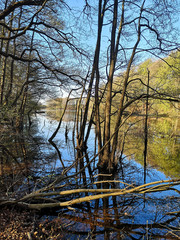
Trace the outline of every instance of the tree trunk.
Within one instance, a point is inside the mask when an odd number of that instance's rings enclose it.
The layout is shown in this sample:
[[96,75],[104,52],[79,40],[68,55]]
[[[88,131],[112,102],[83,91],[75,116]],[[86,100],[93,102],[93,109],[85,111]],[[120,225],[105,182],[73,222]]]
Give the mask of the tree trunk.
[[147,152],[148,136],[148,108],[149,102],[148,104],[149,94],[149,82],[150,78],[149,74],[150,74],[149,70],[147,68],[148,74],[147,89],[146,105],[146,114],[145,119],[144,134],[144,183],[146,183],[146,174],[147,158]]
[[[101,35],[103,23],[104,14],[106,3],[108,1],[104,0],[103,9],[102,6],[102,0],[99,0],[99,7],[98,20],[99,18],[98,27],[98,31],[96,47],[95,51],[93,65],[90,80],[88,88],[88,91],[86,99],[85,107],[83,116],[83,120],[77,138],[78,143],[77,144],[79,148],[83,148],[84,142],[85,129],[87,121],[89,106],[91,95],[93,85],[95,74],[98,69],[99,63],[100,45],[101,39]],[[98,99],[98,96],[95,98]],[[98,84],[98,82],[95,83]]]
[[[4,93],[5,89],[5,82],[7,78],[6,79],[7,69],[7,59],[8,59],[7,57],[3,57],[2,60],[2,68],[1,83],[0,89],[1,91],[0,104],[2,105],[3,103],[5,92]],[[2,39],[2,44],[5,44],[5,49],[5,53],[8,54],[9,50],[10,40],[7,40],[6,43],[4,43]],[[13,12],[11,15],[10,26],[10,28],[12,28],[13,16]],[[11,34],[10,30],[9,32],[8,30],[8,36],[6,37],[10,38]],[[5,31],[3,26],[3,35],[5,35]]]
[[142,15],[144,3],[145,3],[145,0],[144,0],[141,7],[139,19],[138,24],[138,30],[137,34],[138,34],[136,43],[135,44],[130,58],[126,72],[125,78],[124,81],[123,88],[119,105],[119,108],[117,117],[114,131],[114,135],[113,139],[112,148],[111,157],[110,155],[111,166],[112,164],[116,165],[118,163],[115,163],[115,154],[117,146],[118,140],[118,135],[119,129],[121,122],[123,110],[124,100],[129,78],[129,76],[131,68],[134,58],[135,54],[136,54],[136,50],[140,41],[141,33],[141,27],[140,23]]
[[[26,81],[25,79],[26,86],[25,86],[22,98],[22,100],[19,110],[18,109],[19,115],[18,120],[19,130],[21,131],[23,130],[24,114],[27,100],[28,94],[28,90],[29,86],[28,85],[30,74],[30,72],[31,62],[28,62],[26,74]],[[33,31],[31,39],[30,46],[29,59],[31,59],[33,47],[34,35],[34,31]]]
[[100,163],[101,167],[106,168],[108,167],[110,169],[112,166],[111,157],[110,159],[111,151],[111,144],[110,140],[111,136],[110,131],[111,133],[111,115],[112,95],[112,88],[114,75],[116,62],[117,61],[118,49],[121,34],[124,20],[124,0],[122,3],[122,7],[121,20],[119,26],[117,37],[116,39],[117,16],[118,14],[118,1],[114,1],[113,19],[112,26],[111,37],[111,41],[110,66],[108,78],[107,89],[106,101],[105,110],[105,116],[104,137],[104,144],[105,148],[103,154],[103,158]]

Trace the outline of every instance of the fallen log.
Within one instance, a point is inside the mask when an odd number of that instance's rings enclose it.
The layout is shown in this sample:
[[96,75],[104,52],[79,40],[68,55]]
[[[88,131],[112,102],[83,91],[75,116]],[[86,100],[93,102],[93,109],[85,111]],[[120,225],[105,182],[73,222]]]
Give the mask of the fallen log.
[[[0,201],[0,206],[11,205],[17,205],[21,207],[30,209],[39,210],[50,208],[66,207],[85,202],[89,202],[95,200],[101,199],[113,196],[118,196],[134,194],[140,194],[158,192],[171,190],[176,191],[180,195],[180,191],[173,186],[180,185],[180,179],[172,179],[170,180],[163,180],[149,183],[134,187],[131,185],[123,189],[75,189],[63,191],[52,191],[48,192],[47,189],[49,188],[44,188],[32,193],[28,194],[20,199]],[[72,198],[71,200],[65,201],[61,201],[61,196],[62,197],[69,195],[73,197],[73,194],[78,194],[80,193],[87,193],[92,194],[84,197]],[[53,196],[59,196],[60,199],[53,199]],[[54,188],[55,190],[55,185]]]

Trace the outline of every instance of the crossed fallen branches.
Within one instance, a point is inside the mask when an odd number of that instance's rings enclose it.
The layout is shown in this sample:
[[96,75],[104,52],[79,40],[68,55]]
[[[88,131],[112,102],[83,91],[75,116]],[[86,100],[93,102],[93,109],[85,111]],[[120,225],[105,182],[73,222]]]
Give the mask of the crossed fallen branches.
[[[47,187],[31,193],[19,199],[0,201],[0,206],[9,205],[13,204],[30,209],[39,210],[50,208],[67,207],[75,204],[79,204],[83,202],[88,202],[94,200],[106,198],[111,196],[115,196],[135,194],[140,194],[157,192],[171,190],[175,191],[180,195],[180,191],[176,188],[174,186],[180,185],[180,179],[172,179],[170,180],[163,180],[149,183],[134,187],[135,186],[125,184],[128,186],[123,189],[77,189],[62,191],[58,191],[61,186],[53,186]],[[60,201],[66,196],[71,196],[78,193],[85,193],[90,195],[84,197],[76,198],[75,197],[71,200],[67,201]],[[59,198],[56,197],[59,196]]]

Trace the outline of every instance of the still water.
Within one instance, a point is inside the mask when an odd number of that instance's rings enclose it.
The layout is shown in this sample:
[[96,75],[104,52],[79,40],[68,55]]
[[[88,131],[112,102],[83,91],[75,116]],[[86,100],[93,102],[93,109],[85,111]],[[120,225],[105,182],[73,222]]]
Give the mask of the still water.
[[[148,177],[147,182],[151,181],[162,180],[178,177],[180,176],[180,123],[178,118],[174,119],[162,118],[152,118],[149,122],[148,154],[147,159],[148,166],[147,173]],[[135,171],[130,177],[136,179],[138,178],[132,175],[140,175],[144,172],[143,167],[143,152],[144,148],[143,129],[143,118],[141,122],[139,119],[131,119],[131,128],[125,139],[125,146],[123,150],[123,165],[132,165],[132,169],[139,169],[139,171]],[[61,154],[65,166],[68,167],[70,162],[72,162],[75,158],[75,152],[74,148],[76,144],[75,136],[73,136],[74,120],[73,122],[74,114],[71,112],[66,115],[59,131],[54,140]],[[58,125],[58,121],[46,114],[42,115],[36,115],[36,121],[38,128],[37,136],[41,136],[46,143],[48,140]],[[88,144],[88,152],[91,157],[94,153],[94,131],[92,128]],[[50,144],[48,149],[46,145],[43,150],[44,153],[48,153],[55,150]],[[57,159],[54,168],[62,167],[61,162]],[[120,142],[126,127],[126,126],[120,132]],[[119,145],[121,149],[121,141]],[[130,125],[128,122],[126,125]]]
[[[179,214],[180,209],[179,202],[179,196],[180,186],[178,185],[166,191],[161,191],[152,193],[136,194],[129,194],[122,196],[116,196],[89,202],[82,203],[76,206],[67,208],[62,208],[47,218],[59,222],[62,233],[61,239],[161,239],[178,239],[180,225]],[[105,185],[96,183],[100,180],[98,169],[96,168],[97,158],[92,162],[82,175],[78,175],[63,182],[64,186],[63,190],[85,188],[89,189],[106,188],[124,188],[128,186],[137,186],[146,183],[180,177],[180,153],[179,149],[180,141],[180,131],[178,118],[174,119],[162,118],[150,118],[148,127],[149,137],[148,142],[147,167],[144,169],[143,154],[144,149],[143,130],[144,121],[138,117],[134,117],[120,130],[119,145],[119,167],[117,173],[106,175],[104,179],[109,183]],[[27,136],[6,136],[7,143],[5,145],[6,149],[10,149],[18,162],[8,159],[5,155],[1,163],[0,167],[1,179],[1,188],[8,194],[27,192],[40,188],[45,183],[51,182],[55,177],[65,172],[68,177],[79,171],[79,167],[76,163],[76,152],[75,148],[76,144],[74,128],[74,114],[70,112],[65,116],[60,129],[54,140],[54,145],[50,144],[48,141],[58,124],[57,118],[53,117],[46,113],[42,114],[37,114],[34,118],[32,129]],[[85,163],[91,160],[95,154],[95,150],[94,130],[92,129],[90,135],[86,156],[84,160]],[[79,193],[69,197],[69,199],[77,198],[86,196],[86,193]],[[174,214],[168,214],[171,212],[177,212]],[[123,148],[123,155],[120,154]]]
[[[108,207],[105,211],[105,201],[100,200],[96,208],[97,202],[82,205],[73,211],[67,211],[66,214],[61,215],[61,221],[63,218],[64,230],[65,236],[70,239],[140,239],[167,239],[174,235],[168,234],[168,223],[175,227],[179,227],[179,218],[173,217],[171,222],[172,216],[165,213],[179,211],[179,193],[173,190],[159,192],[141,195],[135,195],[123,197],[110,197],[108,200]],[[131,129],[126,136],[123,154],[119,170],[114,176],[106,177],[108,180],[113,179],[117,181],[108,187],[118,188],[124,188],[124,185],[117,180],[120,180],[129,184],[139,185],[144,183],[144,175],[146,170],[146,183],[180,177],[180,154],[179,147],[180,141],[179,124],[178,119],[172,119],[163,118],[156,119],[152,118],[149,122],[149,133],[147,163],[147,169],[144,171],[143,156],[143,150],[144,150],[142,133],[143,125],[143,120],[139,122],[139,118],[134,118],[122,130],[122,134],[130,123],[132,125]],[[75,161],[74,141],[72,132],[74,127],[73,114],[66,116],[64,122],[54,141],[60,152],[65,169]],[[37,117],[39,131],[43,137],[46,142],[57,126],[57,121],[46,115]],[[62,170],[62,163],[58,157],[49,164],[43,165],[45,171],[58,170]],[[94,188],[93,183],[97,181],[98,171],[94,169],[91,177],[87,168],[86,171],[87,188]],[[88,145],[88,155],[90,160],[93,157],[95,144],[94,139],[94,132],[92,129]],[[85,187],[81,179],[75,180],[79,184],[73,183],[78,188]],[[43,148],[43,153],[53,151],[54,147]],[[77,171],[73,168],[67,173],[72,174]],[[175,186],[176,189],[180,190],[180,186]],[[119,146],[121,149],[121,138]],[[82,194],[77,197],[82,197]]]

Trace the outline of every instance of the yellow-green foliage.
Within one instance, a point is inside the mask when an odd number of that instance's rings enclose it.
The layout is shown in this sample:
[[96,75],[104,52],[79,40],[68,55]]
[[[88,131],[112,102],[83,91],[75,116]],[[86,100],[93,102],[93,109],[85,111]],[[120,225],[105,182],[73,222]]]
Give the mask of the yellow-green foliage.
[[[161,100],[156,99],[157,93],[161,93],[161,97],[167,98],[168,97],[174,98],[175,97],[179,97],[180,91],[180,67],[179,69],[180,63],[180,52],[176,51],[177,52],[172,52],[169,56],[161,60],[156,60],[148,59],[139,65],[132,68],[129,79],[129,83],[127,89],[127,93],[126,97],[125,102],[131,99],[135,98],[139,96],[147,93],[147,86],[146,88],[148,77],[148,70],[149,72],[149,86],[150,84],[149,94],[155,97],[149,98],[149,109],[151,114],[172,114],[177,115],[178,104],[167,101]],[[136,109],[135,111],[143,114],[144,109],[143,105],[145,104],[145,98],[139,101],[128,107],[128,111],[130,111],[134,108]],[[122,89],[123,75],[122,73],[121,76],[117,77],[114,82],[113,89],[113,93]],[[120,94],[117,93],[113,100],[113,106],[112,111],[115,111],[118,103]],[[176,108],[173,108],[175,104]]]

